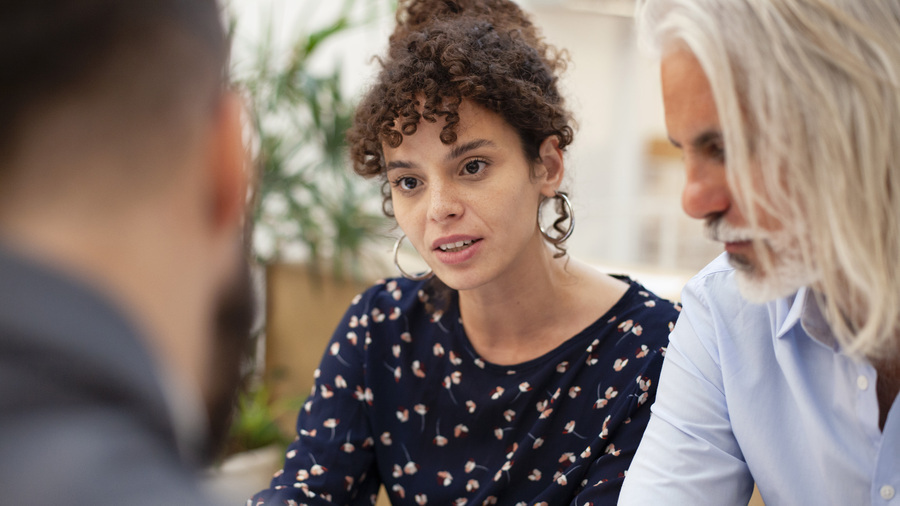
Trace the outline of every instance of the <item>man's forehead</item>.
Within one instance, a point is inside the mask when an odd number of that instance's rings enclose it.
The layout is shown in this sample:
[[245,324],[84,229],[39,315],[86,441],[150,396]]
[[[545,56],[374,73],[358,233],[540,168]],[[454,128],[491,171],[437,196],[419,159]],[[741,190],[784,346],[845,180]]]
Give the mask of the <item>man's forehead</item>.
[[681,46],[664,54],[660,69],[663,99],[666,117],[666,125],[671,139],[677,146],[688,142],[695,143],[702,137],[708,141],[708,137],[715,135],[721,136],[721,132],[716,105],[710,84],[702,67],[692,52]]

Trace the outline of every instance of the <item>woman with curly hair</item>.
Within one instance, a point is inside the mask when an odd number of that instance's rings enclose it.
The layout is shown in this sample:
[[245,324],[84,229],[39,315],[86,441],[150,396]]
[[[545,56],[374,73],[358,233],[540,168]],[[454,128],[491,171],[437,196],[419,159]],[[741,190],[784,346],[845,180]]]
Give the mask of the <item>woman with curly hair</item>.
[[[517,6],[508,0],[410,0],[401,2],[397,24],[378,77],[361,102],[348,138],[355,171],[385,181],[385,209],[429,266],[428,273],[410,274],[397,264],[403,277],[380,282],[353,301],[317,369],[315,390],[298,415],[298,438],[288,449],[284,468],[250,504],[373,504],[380,485],[384,485],[393,504],[615,504],[622,481],[649,418],[669,330],[677,317],[678,306],[659,298],[628,277],[606,275],[569,257],[563,247],[575,224],[569,197],[560,190],[565,171],[563,153],[573,138],[572,119],[556,86],[565,61]],[[542,226],[540,208],[560,215],[551,226]]]

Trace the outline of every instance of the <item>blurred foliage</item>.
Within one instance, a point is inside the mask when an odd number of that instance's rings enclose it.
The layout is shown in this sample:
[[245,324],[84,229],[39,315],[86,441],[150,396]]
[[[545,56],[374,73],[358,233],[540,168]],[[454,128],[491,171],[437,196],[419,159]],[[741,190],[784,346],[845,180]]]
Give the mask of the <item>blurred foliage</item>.
[[[369,0],[339,0],[337,16],[313,30],[297,30],[286,50],[275,41],[275,18],[270,20],[245,60],[231,62],[233,83],[247,99],[251,155],[258,177],[251,195],[255,233],[269,237],[275,246],[263,250],[254,246],[255,259],[264,262],[280,261],[286,248],[297,243],[305,250],[307,264],[314,273],[323,274],[329,272],[338,279],[359,278],[358,265],[367,243],[380,238],[389,225],[381,212],[381,196],[377,187],[354,173],[347,158],[344,136],[352,121],[354,105],[344,92],[340,61],[326,61],[328,70],[322,71],[322,60],[328,57],[327,46],[347,32],[375,21],[380,15],[393,13],[397,3],[392,0],[376,3]],[[293,438],[280,431],[278,421],[286,416],[295,417],[303,402],[303,398],[273,399],[269,381],[263,381],[254,355],[248,359],[244,373],[244,386],[239,393],[223,456],[276,444],[286,447]],[[241,42],[235,37],[239,20],[232,12],[229,28],[233,46]],[[232,55],[240,54],[239,48],[233,47]],[[258,330],[253,337],[254,343],[260,335]]]
[[288,413],[294,414],[302,407],[303,399],[297,399],[277,401],[273,402],[269,390],[262,381],[257,384],[241,392],[238,397],[236,411],[232,422],[223,455],[228,455],[276,444],[285,449],[293,438],[282,433],[277,423],[278,418]]
[[254,161],[260,175],[253,197],[253,207],[258,246],[260,236],[269,240],[270,247],[253,249],[260,261],[280,261],[287,246],[302,244],[306,262],[315,274],[329,272],[338,279],[360,277],[359,262],[367,243],[378,237],[387,227],[386,219],[380,212],[381,197],[377,187],[354,173],[347,158],[345,132],[351,124],[354,107],[342,88],[343,78],[339,61],[331,61],[331,71],[314,70],[317,56],[320,69],[324,46],[349,30],[373,22],[378,12],[370,8],[360,21],[358,0],[341,0],[339,11],[334,19],[314,31],[299,31],[291,43],[289,53],[276,50],[271,22],[256,46],[250,62],[242,62],[247,69],[235,74],[235,82],[248,96],[254,140],[252,144]]

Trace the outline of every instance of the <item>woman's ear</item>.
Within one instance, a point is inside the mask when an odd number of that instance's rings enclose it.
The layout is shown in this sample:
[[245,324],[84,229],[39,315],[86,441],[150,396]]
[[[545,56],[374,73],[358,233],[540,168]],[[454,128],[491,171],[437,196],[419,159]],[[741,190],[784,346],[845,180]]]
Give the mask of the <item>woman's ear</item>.
[[540,158],[536,172],[541,186],[541,194],[547,197],[553,197],[562,182],[565,172],[563,157],[563,153],[559,145],[559,140],[554,134],[544,139],[539,148],[539,154]]

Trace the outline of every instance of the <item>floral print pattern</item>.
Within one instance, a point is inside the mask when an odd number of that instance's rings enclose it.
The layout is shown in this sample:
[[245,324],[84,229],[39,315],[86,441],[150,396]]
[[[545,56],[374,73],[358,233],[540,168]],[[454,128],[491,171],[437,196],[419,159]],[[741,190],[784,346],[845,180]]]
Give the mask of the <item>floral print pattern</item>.
[[334,334],[316,373],[315,388],[298,415],[297,438],[287,451],[284,468],[275,475],[269,488],[248,501],[248,506],[318,504],[374,504],[379,486],[384,484],[394,505],[450,505],[615,504],[624,476],[649,418],[669,331],[681,307],[659,298],[628,278],[630,289],[601,319],[542,357],[514,366],[498,366],[480,358],[469,343],[455,303],[444,312],[427,313],[422,282],[397,279],[383,281],[356,297]]

